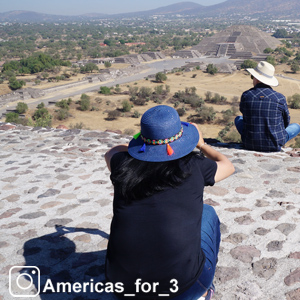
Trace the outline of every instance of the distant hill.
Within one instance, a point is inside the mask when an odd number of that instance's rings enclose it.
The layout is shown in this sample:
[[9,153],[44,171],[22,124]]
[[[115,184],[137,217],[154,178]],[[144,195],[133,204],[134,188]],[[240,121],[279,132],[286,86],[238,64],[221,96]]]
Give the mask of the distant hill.
[[[296,16],[300,16],[300,0],[263,0],[265,1],[257,0],[227,0],[227,1],[214,5],[206,7],[205,14],[214,16],[221,15],[232,15],[236,14],[249,15],[257,15],[269,17],[270,16],[277,16],[279,15],[283,17],[292,15]],[[204,12],[202,10],[198,10],[194,13],[201,14]]]
[[76,16],[68,16],[44,14],[28,11],[15,11],[0,13],[0,22],[53,22],[98,19],[110,17],[112,18],[129,17],[146,17],[154,15],[174,15],[178,14],[191,16],[210,17],[231,16],[235,15],[240,16],[250,16],[273,17],[277,16],[285,18],[292,17],[296,17],[300,18],[300,0],[295,0],[229,0],[215,5],[205,6],[192,2],[182,2],[166,6],[151,10],[135,12],[123,14],[110,14],[92,13]]

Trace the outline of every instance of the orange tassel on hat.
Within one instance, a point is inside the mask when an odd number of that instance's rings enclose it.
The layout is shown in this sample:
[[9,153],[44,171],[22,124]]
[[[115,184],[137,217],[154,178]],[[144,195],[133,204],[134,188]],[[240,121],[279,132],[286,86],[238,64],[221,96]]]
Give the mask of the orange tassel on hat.
[[174,154],[174,151],[168,143],[167,145],[167,152],[168,156],[172,156],[170,155]]

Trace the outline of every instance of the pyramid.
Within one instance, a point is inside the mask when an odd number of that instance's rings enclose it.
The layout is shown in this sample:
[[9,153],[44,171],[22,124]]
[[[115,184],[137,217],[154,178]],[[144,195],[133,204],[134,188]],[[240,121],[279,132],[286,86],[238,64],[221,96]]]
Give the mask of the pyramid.
[[263,58],[265,49],[268,48],[274,49],[282,43],[279,40],[260,30],[255,27],[246,25],[235,25],[229,27],[221,32],[217,33],[213,36],[204,38],[198,45],[191,48],[198,51],[202,54],[208,56],[213,56],[220,57],[225,56],[229,57],[233,59],[244,59]]

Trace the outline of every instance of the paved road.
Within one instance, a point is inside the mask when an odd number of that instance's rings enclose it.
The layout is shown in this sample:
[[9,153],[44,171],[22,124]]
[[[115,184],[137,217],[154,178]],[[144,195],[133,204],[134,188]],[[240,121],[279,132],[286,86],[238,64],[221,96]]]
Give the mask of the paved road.
[[[234,63],[227,58],[213,58],[202,57],[198,58],[187,59],[189,58],[181,59],[168,59],[164,60],[156,61],[152,63],[148,63],[149,69],[140,73],[133,75],[116,79],[111,81],[95,83],[91,84],[91,86],[73,91],[68,91],[68,89],[62,91],[60,95],[53,96],[38,98],[28,104],[29,107],[36,107],[37,104],[44,102],[47,106],[49,101],[58,101],[62,99],[76,96],[85,93],[96,91],[98,91],[100,86],[106,86],[110,87],[114,86],[118,84],[124,84],[140,80],[148,76],[165,70],[170,71],[175,68],[179,68],[190,62],[198,62],[218,64],[225,63]],[[6,108],[0,108],[0,116],[6,112]],[[14,109],[14,107],[9,107],[9,109]]]

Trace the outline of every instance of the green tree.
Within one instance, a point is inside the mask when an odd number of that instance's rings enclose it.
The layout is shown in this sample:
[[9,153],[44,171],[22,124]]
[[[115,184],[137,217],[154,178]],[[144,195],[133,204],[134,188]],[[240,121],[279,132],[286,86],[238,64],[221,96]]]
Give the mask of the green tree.
[[297,73],[300,69],[299,64],[295,63],[293,63],[290,68],[292,69],[290,70],[294,73]]
[[111,93],[111,89],[109,87],[105,86],[101,86],[100,89],[100,93],[106,95],[110,95]]
[[155,75],[155,77],[156,81],[162,83],[162,82],[167,80],[167,77],[165,73],[159,72]]
[[5,122],[10,123],[17,123],[17,122],[19,118],[19,114],[14,112],[10,112],[6,114],[6,117]]
[[11,90],[16,90],[21,88],[25,85],[27,84],[22,80],[18,80],[14,78],[11,78],[9,81],[9,86]]
[[206,72],[212,75],[216,74],[218,71],[217,67],[212,64],[208,64],[207,69],[206,67]]
[[266,61],[274,66],[276,65],[276,62],[275,57],[271,56],[268,56],[266,60]]
[[69,100],[63,99],[62,100],[55,103],[55,106],[59,107],[63,109],[69,110],[69,106],[68,101]]
[[269,48],[266,48],[263,52],[268,54],[273,52],[273,49],[268,47]]
[[300,94],[296,94],[298,93],[295,94],[292,96],[288,98],[288,103],[290,104],[291,108],[295,109],[299,109],[300,107]]
[[80,100],[80,108],[82,111],[86,111],[90,109],[90,97],[88,95],[84,94],[82,94]]
[[112,64],[110,63],[112,62],[106,61],[104,63],[105,68],[110,68]]
[[131,109],[131,105],[129,101],[127,100],[123,100],[122,103],[122,110],[125,112],[129,112]]
[[243,69],[252,68],[256,68],[257,64],[258,63],[252,60],[248,59],[246,60],[241,64],[241,68]]
[[18,114],[22,114],[25,113],[28,109],[28,105],[26,103],[22,102],[18,102],[16,109],[16,110]]

